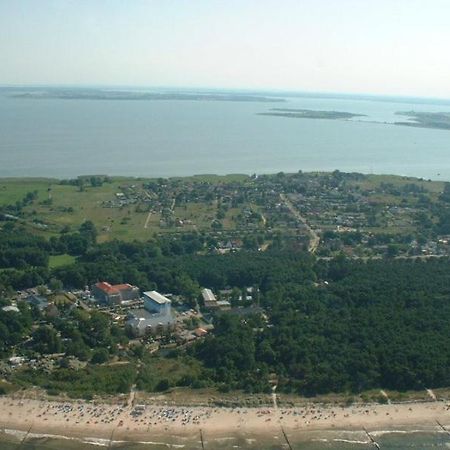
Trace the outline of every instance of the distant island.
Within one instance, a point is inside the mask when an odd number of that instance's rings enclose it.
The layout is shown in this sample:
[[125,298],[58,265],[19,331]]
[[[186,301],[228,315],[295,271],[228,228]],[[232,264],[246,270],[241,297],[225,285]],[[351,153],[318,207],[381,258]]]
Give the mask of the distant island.
[[450,130],[450,112],[423,112],[407,111],[405,112],[398,112],[395,114],[402,116],[408,117],[411,121],[407,121],[395,122],[396,125],[401,125],[406,126],[428,128]]
[[285,117],[289,118],[314,119],[331,119],[335,120],[340,119],[350,119],[356,117],[362,117],[366,115],[347,112],[335,111],[327,111],[313,110],[303,109],[281,108],[273,108],[268,112],[258,113],[258,115],[271,116]]
[[194,92],[190,93],[172,92],[153,92],[108,90],[90,89],[86,90],[78,89],[52,89],[48,90],[17,92],[10,95],[15,98],[36,99],[54,99],[77,100],[177,100],[206,101],[256,102],[285,102],[283,98],[233,93],[202,93]]
[[[341,120],[347,120],[359,117],[367,117],[367,115],[340,111],[327,111],[303,109],[283,108],[272,108],[267,112],[256,113],[259,115],[305,119],[318,119]],[[395,122],[392,124],[397,125],[413,127],[428,128],[450,130],[450,112],[427,112],[405,111],[399,111],[394,114],[404,116],[407,120]]]

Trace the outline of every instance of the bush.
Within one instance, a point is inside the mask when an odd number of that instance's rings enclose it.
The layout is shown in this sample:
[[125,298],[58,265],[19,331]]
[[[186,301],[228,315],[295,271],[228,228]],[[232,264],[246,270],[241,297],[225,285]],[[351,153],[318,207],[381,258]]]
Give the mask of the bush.
[[58,390],[53,388],[50,388],[46,390],[47,394],[47,395],[52,396],[57,396],[59,395],[59,391]]
[[163,379],[159,381],[155,388],[155,391],[159,392],[166,391],[170,388],[170,383],[168,379]]
[[95,351],[90,361],[94,364],[101,364],[107,362],[109,359],[109,354],[108,350],[104,348],[100,348]]

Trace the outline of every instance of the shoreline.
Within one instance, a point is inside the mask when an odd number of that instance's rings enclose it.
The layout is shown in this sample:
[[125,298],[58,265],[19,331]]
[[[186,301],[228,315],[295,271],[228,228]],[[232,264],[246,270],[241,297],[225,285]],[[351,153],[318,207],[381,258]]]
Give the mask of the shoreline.
[[421,431],[446,432],[446,427],[450,425],[450,402],[440,401],[388,404],[360,404],[348,406],[322,405],[310,403],[302,407],[279,408],[269,407],[243,407],[229,408],[205,406],[174,406],[158,404],[129,405],[79,401],[55,401],[1,397],[0,402],[0,429],[8,436],[15,436],[21,439],[44,437],[58,439],[77,440],[86,444],[107,445],[115,443],[167,444],[171,441],[197,440],[201,432],[206,440],[223,439],[231,435],[240,435],[249,438],[283,438],[283,434],[294,440],[306,434],[317,432],[343,432],[364,433],[365,428],[374,436],[382,432],[408,432]]
[[[102,177],[107,177],[114,181],[150,181],[162,178],[169,180],[189,180],[196,181],[205,179],[211,179],[215,181],[234,181],[235,178],[250,179],[255,175],[258,177],[263,176],[275,176],[280,171],[270,170],[259,172],[248,170],[250,171],[210,172],[182,174],[162,174],[146,175],[119,173],[78,173],[66,176],[44,175],[28,176],[30,175],[0,175],[0,182],[41,182],[58,184],[62,181],[69,180],[75,180],[79,178]],[[336,171],[346,174],[357,174],[366,177],[389,177],[401,179],[413,182],[432,182],[437,183],[450,182],[450,178],[446,179],[442,178],[436,178],[418,175],[409,175],[404,173],[392,172],[376,172],[361,170],[354,170],[336,167],[324,169],[313,168],[301,170],[306,175],[329,175]],[[373,121],[362,121],[346,119],[337,119],[343,121],[400,126],[399,124],[393,123]],[[282,172],[286,175],[294,175],[299,171],[292,171],[292,166],[288,169]]]

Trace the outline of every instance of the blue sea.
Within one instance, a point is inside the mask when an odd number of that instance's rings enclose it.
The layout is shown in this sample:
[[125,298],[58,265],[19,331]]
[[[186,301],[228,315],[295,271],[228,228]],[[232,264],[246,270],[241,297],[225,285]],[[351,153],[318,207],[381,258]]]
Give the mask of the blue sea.
[[[398,111],[450,111],[450,102],[418,99],[345,96],[295,96],[280,93],[268,94],[287,100],[283,103],[255,102],[167,100],[92,100],[13,98],[10,90],[0,88],[0,177],[36,176],[45,177],[74,177],[81,174],[100,174],[154,177],[183,176],[196,174],[261,173],[334,170],[407,175],[434,179],[450,180],[450,131],[396,126],[391,123],[405,119],[394,114]],[[342,111],[367,115],[349,120],[300,119],[256,115],[271,108],[292,108]]]

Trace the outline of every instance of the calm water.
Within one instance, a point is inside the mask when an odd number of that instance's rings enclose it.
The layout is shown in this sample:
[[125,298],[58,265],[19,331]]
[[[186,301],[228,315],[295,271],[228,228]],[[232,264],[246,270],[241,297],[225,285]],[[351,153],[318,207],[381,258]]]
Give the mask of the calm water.
[[[334,170],[400,174],[450,180],[450,131],[403,127],[374,122],[392,122],[400,119],[393,114],[397,111],[450,111],[450,104],[400,103],[354,99],[300,98],[287,98],[287,103],[255,103],[211,101],[119,101],[40,99],[16,99],[7,97],[4,91],[0,91],[0,176],[43,176],[70,177],[82,174],[98,174],[152,176],[171,176],[207,173],[270,173],[282,171]],[[365,118],[349,121],[294,119],[255,115],[274,107],[299,108],[319,110],[333,110],[367,114]]]

